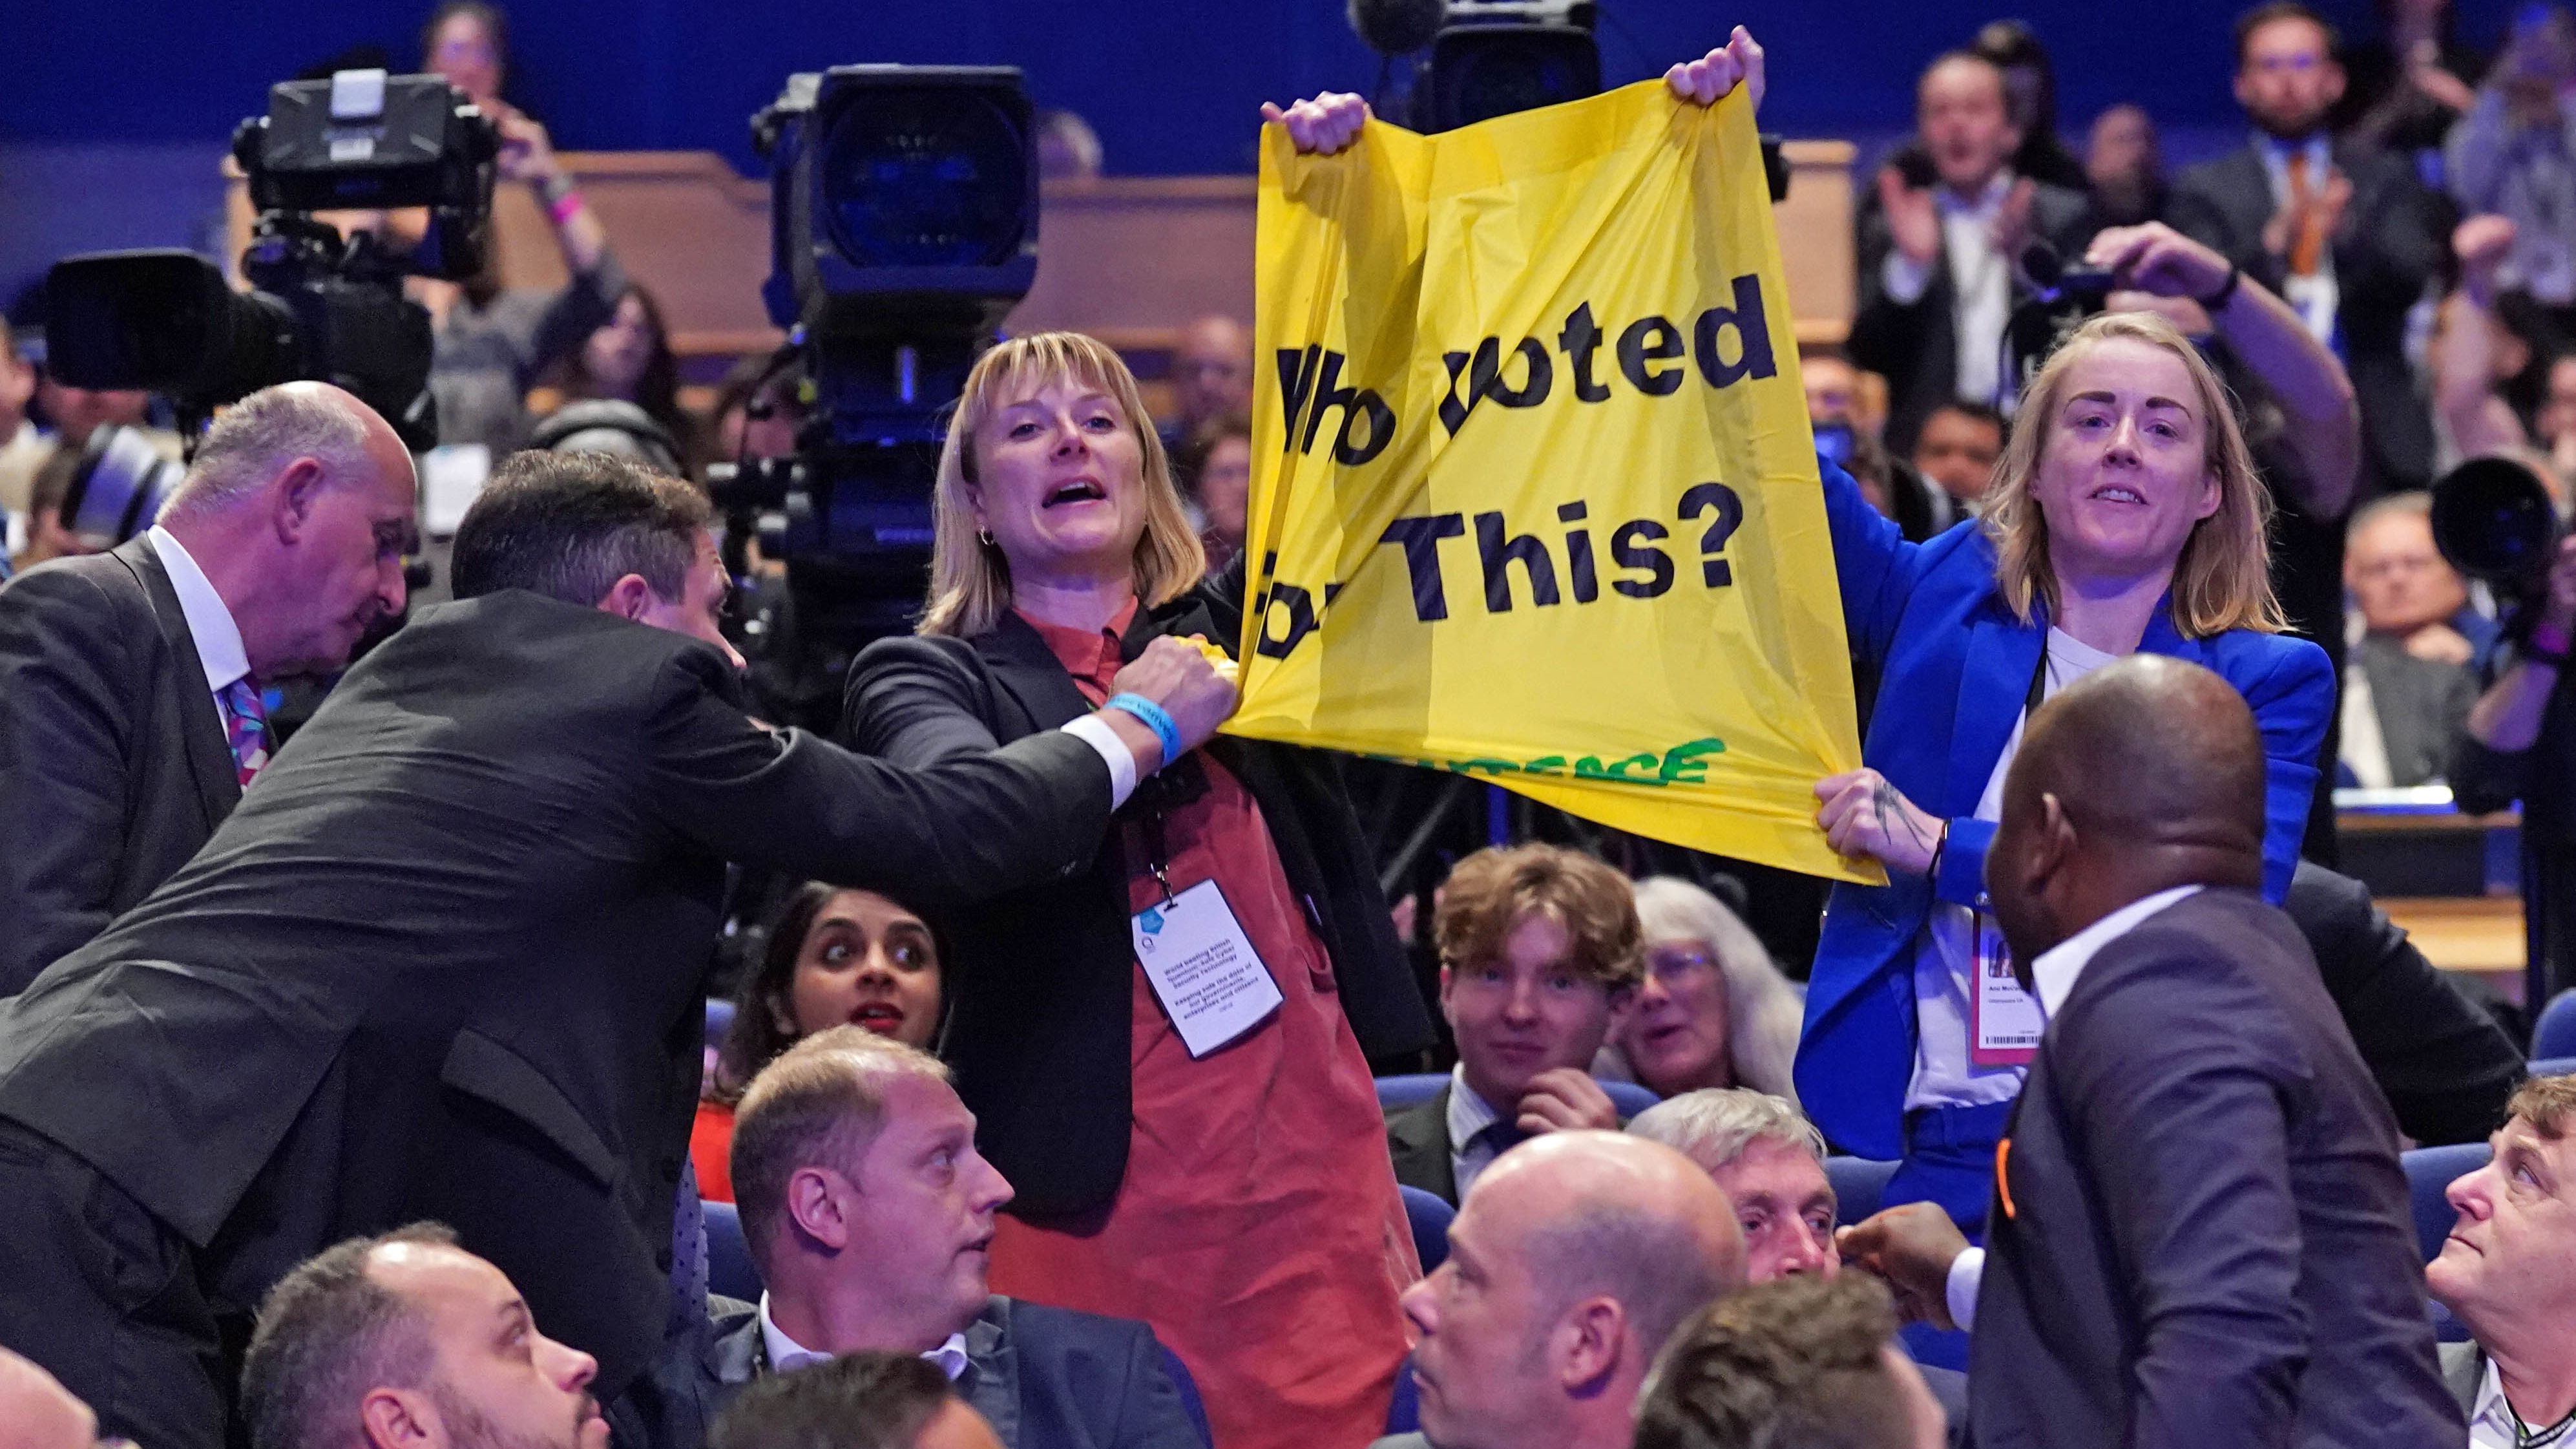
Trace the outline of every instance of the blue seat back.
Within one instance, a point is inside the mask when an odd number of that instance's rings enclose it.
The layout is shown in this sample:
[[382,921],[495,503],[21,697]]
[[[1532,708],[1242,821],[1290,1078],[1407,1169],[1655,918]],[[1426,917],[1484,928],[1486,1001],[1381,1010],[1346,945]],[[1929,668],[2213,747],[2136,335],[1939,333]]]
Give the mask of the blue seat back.
[[759,1272],[748,1248],[748,1244],[735,1203],[708,1201],[703,1204],[707,1241],[708,1289],[713,1293],[749,1302],[758,1300],[763,1290]]
[[1200,1393],[1186,1364],[1169,1348],[1157,1342],[1164,1369],[1177,1390],[1184,1411],[1198,1431],[1200,1445],[1207,1446],[1213,1443],[1212,1431]]
[[1408,1185],[1400,1185],[1399,1190],[1422,1269],[1426,1276],[1441,1266],[1448,1254],[1448,1234],[1456,1210],[1437,1194]]
[[1382,1110],[1391,1112],[1415,1106],[1429,1100],[1450,1082],[1450,1076],[1445,1073],[1424,1073],[1380,1077],[1375,1079],[1377,1094]]
[[1409,1353],[1398,1375],[1386,1425],[1386,1433],[1391,1436],[1415,1433],[1419,1430],[1419,1387],[1414,1377],[1412,1355]]
[[2576,988],[2560,992],[2547,1003],[2536,1025],[2530,1053],[2535,1058],[2576,1057]]
[[1886,1187],[1898,1164],[1894,1162],[1833,1155],[1825,1162],[1826,1172],[1837,1198],[1837,1220],[1843,1224],[1857,1222],[1876,1213],[1882,1205]]
[[2534,1078],[2576,1074],[2576,1055],[2564,1055],[2554,1056],[2536,1053],[2526,1064],[2527,1075]]
[[1609,1097],[1622,1121],[1631,1119],[1662,1100],[1656,1093],[1641,1084],[1595,1078],[1596,1082]]
[[2415,1149],[2402,1154],[2411,1197],[2414,1224],[2424,1262],[2429,1263],[2439,1253],[2458,1216],[2446,1200],[2446,1189],[2452,1181],[2487,1164],[2491,1154],[2488,1145],[2480,1142]]

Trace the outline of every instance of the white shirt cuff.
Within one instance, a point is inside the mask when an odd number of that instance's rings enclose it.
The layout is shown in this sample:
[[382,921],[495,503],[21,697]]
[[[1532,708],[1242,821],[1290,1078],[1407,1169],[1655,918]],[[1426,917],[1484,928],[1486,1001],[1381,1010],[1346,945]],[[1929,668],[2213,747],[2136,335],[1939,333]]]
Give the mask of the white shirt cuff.
[[1111,807],[1113,811],[1123,806],[1138,784],[1138,773],[1134,756],[1130,748],[1109,725],[1094,715],[1086,714],[1063,726],[1063,731],[1081,739],[1099,754],[1108,768],[1111,776]]
[[1901,249],[1890,249],[1882,270],[1882,285],[1889,299],[1900,305],[1911,306],[1921,301],[1931,284],[1933,263],[1916,262]]
[[1945,1290],[1946,1305],[1954,1322],[1961,1331],[1972,1330],[1986,1255],[1985,1248],[1972,1246],[1963,1250],[1954,1260],[1948,1272]]

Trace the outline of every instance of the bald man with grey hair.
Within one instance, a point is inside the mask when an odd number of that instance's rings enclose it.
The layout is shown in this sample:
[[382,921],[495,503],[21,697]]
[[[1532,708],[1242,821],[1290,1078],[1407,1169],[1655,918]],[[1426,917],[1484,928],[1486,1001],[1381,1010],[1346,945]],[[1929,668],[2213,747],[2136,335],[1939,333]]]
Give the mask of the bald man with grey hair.
[[1608,1131],[1580,1130],[1536,1136],[1502,1155],[1473,1184],[1451,1231],[1449,1260],[1404,1295],[1401,1304],[1419,1339],[1411,1367],[1420,1389],[1421,1433],[1378,1441],[1385,1449],[1628,1449],[1635,1400],[1657,1351],[1686,1318],[1745,1282],[1745,1246],[1724,1193],[1690,1159],[1659,1143]]
[[2142,1449],[2211,1445],[2344,1449],[2462,1443],[2466,1430],[2438,1371],[2395,1121],[2344,1027],[2297,925],[2262,899],[2266,755],[2253,712],[2220,675],[2180,659],[2140,653],[2092,673],[2036,710],[2007,779],[1985,881],[2020,983],[2037,997],[2047,1018],[2008,1136],[1998,1147],[1986,1251],[1967,1249],[1939,1209],[1908,1203],[1845,1232],[1845,1262],[1884,1275],[1915,1310],[1972,1327],[1971,1444],[2121,1444]]
[[0,587],[0,840],[0,921],[0,997],[14,993],[161,883],[203,845],[268,758],[264,686],[289,676],[339,671],[368,627],[405,605],[402,556],[415,546],[413,463],[389,424],[354,395],[322,383],[297,382],[256,392],[224,411],[204,437],[186,477],[149,530],[104,554],[51,561]]

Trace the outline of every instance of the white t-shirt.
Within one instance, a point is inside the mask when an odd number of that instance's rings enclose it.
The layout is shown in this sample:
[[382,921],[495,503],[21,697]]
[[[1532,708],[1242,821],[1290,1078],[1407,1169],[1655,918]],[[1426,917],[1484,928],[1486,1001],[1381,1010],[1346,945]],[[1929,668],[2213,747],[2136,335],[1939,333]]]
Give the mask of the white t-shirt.
[[[1905,1101],[1905,1109],[1999,1103],[2012,1100],[2020,1090],[2025,1069],[2017,1066],[1978,1066],[1968,1052],[1974,913],[1965,906],[1935,899],[1925,928],[1916,942],[1914,975],[1917,1010],[1917,1054]],[[2097,650],[2052,626],[2047,635],[2043,699],[2120,657]],[[1983,821],[1999,820],[2004,779],[2021,743],[2028,712],[2015,725],[1971,818]],[[1997,929],[1989,916],[1984,928]]]

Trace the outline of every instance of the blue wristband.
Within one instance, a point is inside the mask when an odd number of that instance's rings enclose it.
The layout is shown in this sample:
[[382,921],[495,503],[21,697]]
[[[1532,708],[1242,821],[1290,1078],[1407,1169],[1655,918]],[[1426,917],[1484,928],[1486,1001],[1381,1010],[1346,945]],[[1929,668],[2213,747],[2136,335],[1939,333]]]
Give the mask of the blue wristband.
[[1175,720],[1160,705],[1138,694],[1129,692],[1115,695],[1108,699],[1103,707],[1128,713],[1151,729],[1160,742],[1164,765],[1176,761],[1185,751]]

